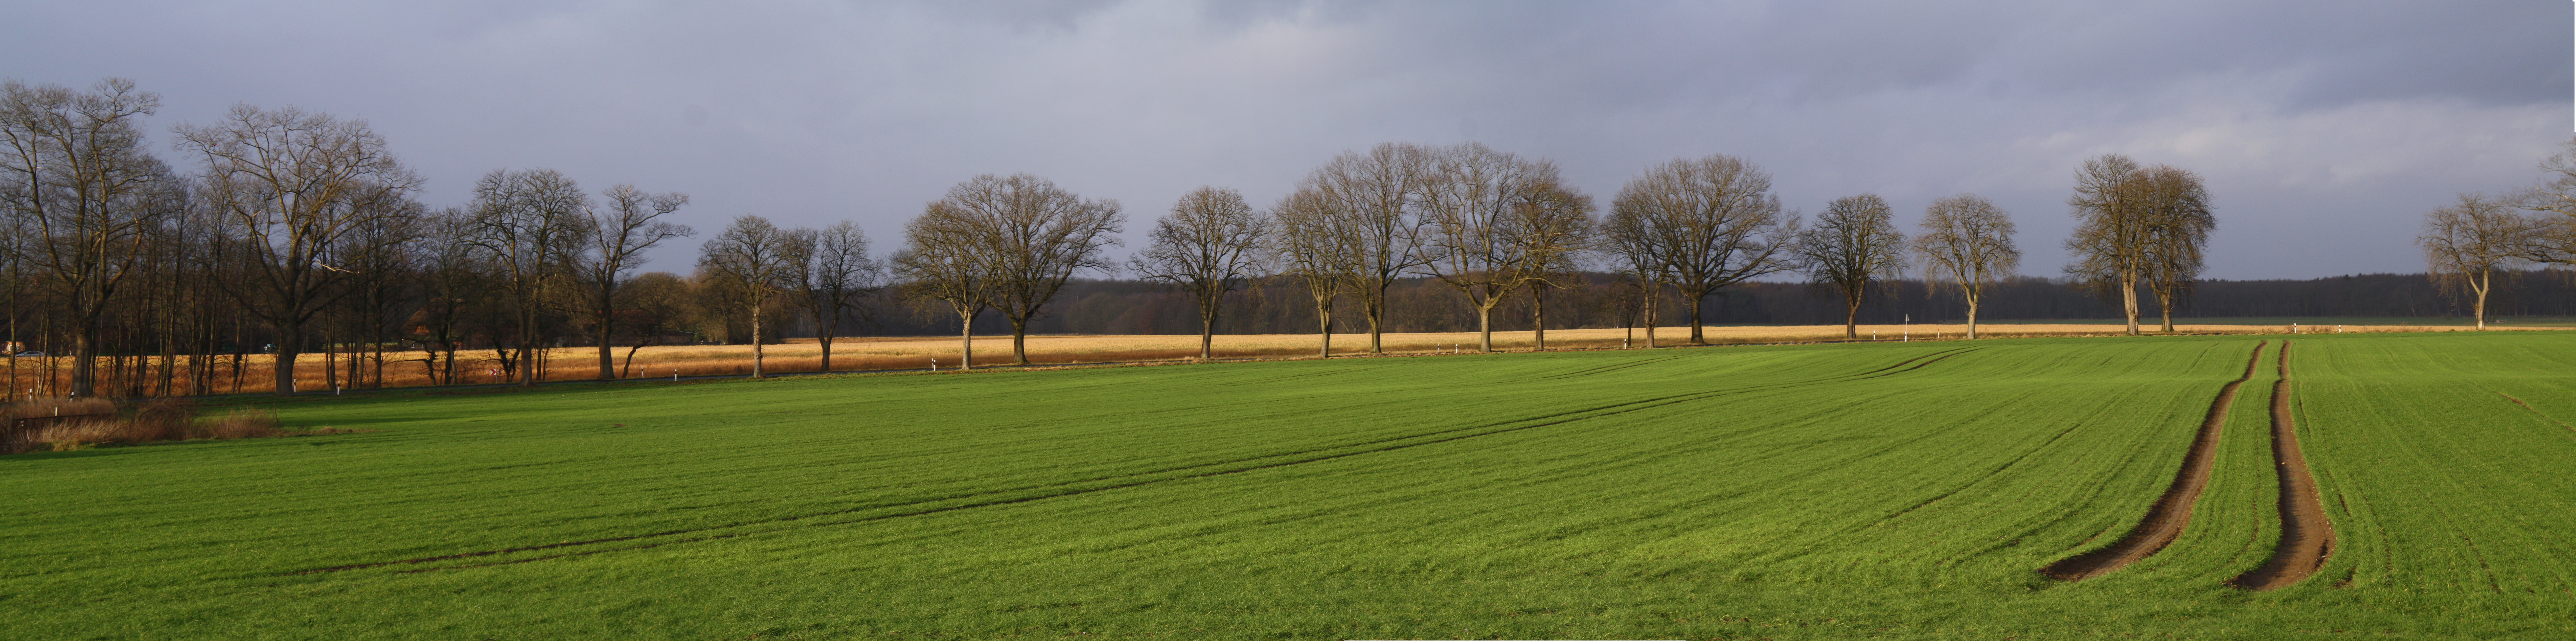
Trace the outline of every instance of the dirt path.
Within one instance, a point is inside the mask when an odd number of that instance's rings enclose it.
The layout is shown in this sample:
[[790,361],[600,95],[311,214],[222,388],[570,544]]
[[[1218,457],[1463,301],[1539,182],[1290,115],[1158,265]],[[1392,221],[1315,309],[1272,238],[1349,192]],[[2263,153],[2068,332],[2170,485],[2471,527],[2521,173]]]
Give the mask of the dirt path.
[[2276,384],[2271,410],[2273,447],[2280,489],[2279,508],[2283,534],[2273,556],[2260,568],[2234,578],[2229,582],[2237,587],[2259,590],[2270,590],[2294,584],[2316,572],[2331,553],[2334,540],[2332,527],[2323,510],[2320,495],[2298,444],[2290,400],[2290,377],[2287,367],[2289,342],[2285,341],[2279,356],[2279,380]]
[[2077,581],[2113,571],[2158,552],[2174,540],[2187,526],[2197,499],[2207,485],[2227,413],[2240,385],[2251,379],[2267,341],[2256,344],[2241,377],[2226,384],[2215,398],[2171,486],[2153,505],[2145,518],[2127,535],[2113,545],[2057,562],[2039,570],[2043,574],[2062,580]]

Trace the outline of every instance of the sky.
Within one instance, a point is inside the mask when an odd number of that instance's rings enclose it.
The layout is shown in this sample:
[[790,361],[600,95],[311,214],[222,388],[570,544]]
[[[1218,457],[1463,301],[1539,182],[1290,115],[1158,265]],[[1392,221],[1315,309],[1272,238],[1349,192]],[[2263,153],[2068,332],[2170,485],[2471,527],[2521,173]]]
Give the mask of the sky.
[[426,183],[419,197],[433,207],[465,204],[474,179],[496,169],[557,168],[594,192],[622,183],[693,197],[676,216],[701,232],[653,254],[649,270],[688,271],[698,244],[740,214],[813,228],[852,219],[888,254],[901,243],[901,225],[954,185],[980,174],[1034,173],[1080,195],[1123,204],[1128,252],[1183,193],[1203,185],[1233,188],[1265,207],[1334,155],[1384,142],[1475,143],[1552,162],[1604,207],[1622,184],[1662,161],[1724,153],[1761,165],[1788,207],[1812,214],[1835,198],[1869,192],[1886,197],[1908,231],[1933,199],[1966,192],[1993,198],[2016,218],[2026,274],[2058,276],[2073,218],[2065,204],[2078,164],[2109,152],[2204,175],[2219,216],[2205,275],[2226,280],[2423,271],[2414,243],[2423,214],[2467,192],[2502,192],[2537,182],[2539,161],[2565,149],[2576,127],[2575,4],[2548,0],[2354,1],[1534,2],[754,2],[550,1],[182,3],[0,0],[0,78],[80,87],[122,76],[163,97],[154,144],[178,167],[198,165],[169,146],[169,125],[214,123],[232,105],[291,106],[367,121]]

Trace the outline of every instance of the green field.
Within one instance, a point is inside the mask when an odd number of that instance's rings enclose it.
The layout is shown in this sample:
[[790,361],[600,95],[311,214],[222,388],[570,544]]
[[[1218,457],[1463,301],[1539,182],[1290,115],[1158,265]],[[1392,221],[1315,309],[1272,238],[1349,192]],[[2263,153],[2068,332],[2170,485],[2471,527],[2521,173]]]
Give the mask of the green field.
[[[2041,339],[1479,355],[610,386],[509,393],[296,399],[273,406],[290,425],[369,429],[372,433],[114,448],[0,457],[0,637],[13,638],[1497,638],[2267,638],[2576,637],[2576,334],[2442,334]],[[2223,582],[2264,562],[2279,531],[2268,431],[2275,348],[2239,393],[2193,522],[2169,548],[2125,569],[2077,583],[2045,578],[2036,569],[2119,538],[2170,483],[2213,397],[2263,339],[2291,338],[2292,403],[2338,542],[2323,571],[2292,588],[2250,593]]]

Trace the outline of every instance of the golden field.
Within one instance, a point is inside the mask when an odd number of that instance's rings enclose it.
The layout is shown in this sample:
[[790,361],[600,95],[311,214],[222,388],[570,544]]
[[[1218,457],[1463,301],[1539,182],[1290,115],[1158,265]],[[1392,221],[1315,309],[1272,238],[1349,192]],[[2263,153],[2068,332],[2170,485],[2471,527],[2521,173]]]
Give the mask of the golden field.
[[[1042,335],[1027,338],[1030,362],[1045,365],[1186,360],[1197,356],[1197,335]],[[958,336],[844,338],[834,340],[833,371],[924,369],[935,359],[942,370],[956,367],[961,350]],[[626,347],[615,348],[618,365],[629,379],[749,374],[752,366],[752,347],[747,345],[677,345],[643,347],[628,364]],[[1313,358],[1318,338],[1312,334],[1216,335],[1213,348],[1218,359]],[[1704,337],[1710,344],[1748,344],[1845,340],[1842,326],[1705,326]],[[373,360],[363,361],[359,382],[348,379],[346,355],[303,354],[298,361],[298,389],[309,391],[378,387]],[[1548,349],[1609,349],[1645,346],[1645,329],[1598,328],[1548,331]],[[61,358],[20,358],[11,396],[57,396],[70,364]],[[231,356],[217,356],[217,379],[208,393],[272,392],[269,357],[253,354],[243,359],[237,386]],[[1477,350],[1475,332],[1384,334],[1384,349],[1391,355]],[[2103,336],[2119,334],[2121,325],[2096,324],[1980,324],[1980,337]],[[764,369],[771,373],[814,372],[820,368],[820,344],[810,337],[764,347]],[[596,347],[567,347],[548,350],[544,381],[597,380]],[[1860,325],[1862,340],[1958,340],[1966,330],[1962,324]],[[386,388],[429,385],[421,352],[387,352],[380,384]],[[459,384],[504,383],[491,350],[460,352]],[[974,340],[977,366],[1011,365],[1011,337],[979,335]],[[2287,325],[2193,325],[2177,325],[2178,333],[2270,334],[2291,332]],[[2339,327],[2344,332],[2466,331],[2468,327],[2439,325],[2352,325]],[[1334,356],[1366,354],[1367,334],[1337,333],[1331,338]],[[1525,352],[1534,346],[1530,331],[1495,332],[1496,350]],[[152,359],[142,395],[189,394],[183,382],[167,393],[157,388],[159,359]],[[1656,329],[1657,345],[1670,347],[1687,343],[1688,326]],[[336,378],[323,372],[326,358],[340,366]],[[2334,326],[2307,326],[2304,332],[2336,331]],[[2496,327],[2500,330],[2551,330],[2567,328]],[[114,395],[135,395],[129,385]]]

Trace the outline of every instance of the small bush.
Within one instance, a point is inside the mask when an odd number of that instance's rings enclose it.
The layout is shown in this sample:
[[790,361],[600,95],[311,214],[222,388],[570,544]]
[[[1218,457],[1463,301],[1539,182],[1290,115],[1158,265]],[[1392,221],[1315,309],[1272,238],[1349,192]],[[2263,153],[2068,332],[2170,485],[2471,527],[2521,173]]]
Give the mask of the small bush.
[[218,417],[198,419],[191,430],[191,437],[203,439],[231,439],[287,436],[288,432],[282,429],[273,413],[259,408],[240,408]]
[[[297,431],[285,429],[272,412],[257,408],[236,408],[219,416],[199,417],[197,405],[186,399],[159,399],[146,402],[121,415],[115,404],[104,400],[41,399],[0,408],[0,428],[10,428],[0,434],[0,455],[39,450],[68,451],[101,445],[122,445],[185,440],[213,440],[355,433],[363,430],[325,428]],[[80,418],[53,421],[23,432],[14,429],[16,418],[84,416]]]

